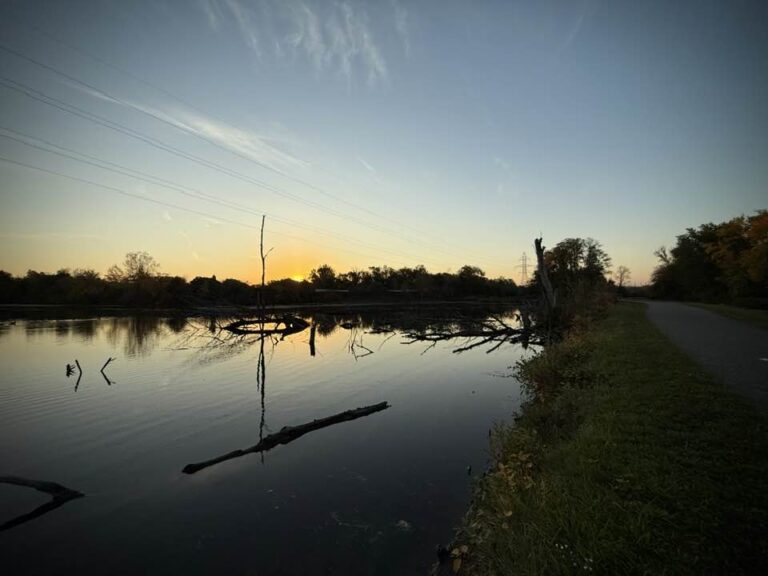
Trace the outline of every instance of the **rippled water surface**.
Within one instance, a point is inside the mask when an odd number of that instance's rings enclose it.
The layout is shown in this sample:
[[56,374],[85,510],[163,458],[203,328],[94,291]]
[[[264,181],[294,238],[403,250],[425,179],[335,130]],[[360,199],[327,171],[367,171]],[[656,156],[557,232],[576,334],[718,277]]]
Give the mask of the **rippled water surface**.
[[[222,320],[138,317],[70,320],[21,320],[0,325],[0,474],[56,482],[86,495],[0,534],[0,555],[7,574],[424,574],[434,558],[435,545],[448,542],[467,505],[472,478],[486,466],[489,428],[495,420],[508,419],[521,402],[517,381],[504,375],[525,350],[509,345],[487,355],[488,346],[453,354],[465,341],[405,344],[410,321],[422,326],[432,321],[430,312],[422,311],[391,320],[386,314],[306,317],[315,327],[314,357],[310,349],[310,328],[284,338],[234,337],[218,330]],[[361,418],[316,430],[269,451],[234,458],[190,475],[182,473],[183,466],[251,446],[280,429],[386,400],[391,407]],[[50,498],[29,488],[0,484],[0,524],[32,511]],[[65,367],[78,359],[84,374],[66,376]],[[109,356],[116,360],[99,372]]]

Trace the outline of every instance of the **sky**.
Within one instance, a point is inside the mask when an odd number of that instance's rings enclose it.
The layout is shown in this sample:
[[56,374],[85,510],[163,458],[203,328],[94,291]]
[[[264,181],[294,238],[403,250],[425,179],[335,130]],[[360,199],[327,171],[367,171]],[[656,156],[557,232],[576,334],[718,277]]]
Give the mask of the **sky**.
[[768,208],[768,3],[757,1],[404,1],[193,0],[186,1],[0,0],[0,268],[15,274],[87,267],[102,273],[133,250],[150,252],[166,274],[259,280],[260,219],[266,214],[267,278],[302,277],[324,262],[339,270],[425,265],[430,271],[456,271],[465,264],[478,265],[490,276],[521,279],[523,253],[531,275],[535,236],[550,247],[566,237],[595,237],[618,265],[630,267],[633,284],[646,283],[656,262],[652,252],[689,228]]

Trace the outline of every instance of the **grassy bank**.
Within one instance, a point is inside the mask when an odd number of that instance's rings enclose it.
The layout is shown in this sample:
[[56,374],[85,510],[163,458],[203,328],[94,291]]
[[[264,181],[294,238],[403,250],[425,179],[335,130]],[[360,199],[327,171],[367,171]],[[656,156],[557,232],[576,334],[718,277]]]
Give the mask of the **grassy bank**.
[[744,308],[722,304],[691,303],[691,305],[706,309],[721,315],[751,324],[759,328],[768,330],[768,310]]
[[768,420],[720,385],[716,385],[645,320],[644,305],[627,303],[614,306],[608,317],[585,332],[571,334],[567,340],[519,368],[524,383],[539,399],[528,404],[516,423],[497,427],[492,440],[495,466],[479,483],[475,501],[457,538],[452,567],[466,574],[530,575],[587,573],[602,574],[763,574],[768,556]]

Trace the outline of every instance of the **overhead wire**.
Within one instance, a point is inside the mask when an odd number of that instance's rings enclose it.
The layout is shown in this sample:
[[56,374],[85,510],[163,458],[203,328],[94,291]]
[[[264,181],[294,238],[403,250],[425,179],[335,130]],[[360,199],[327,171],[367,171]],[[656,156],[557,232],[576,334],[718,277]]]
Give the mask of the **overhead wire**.
[[0,43],[0,49],[19,58],[51,72],[73,83],[94,92],[98,96],[119,104],[200,140],[223,151],[277,174],[287,179],[311,189],[329,198],[378,218],[389,220],[369,209],[355,204],[300,178],[294,176],[222,144],[192,129],[177,121],[173,121],[149,110],[136,106],[120,97],[79,79],[50,65],[31,57]]
[[35,100],[120,133],[177,156],[237,179],[324,212],[347,221],[351,220],[371,230],[375,230],[385,234],[393,234],[390,230],[358,220],[338,211],[275,188],[268,184],[226,167],[182,150],[153,137],[144,134],[117,122],[113,121],[44,93],[29,86],[0,74],[0,85]]
[[237,203],[222,199],[193,188],[112,162],[40,139],[0,125],[0,129],[8,134],[0,133],[0,137],[8,139],[34,149],[57,155],[77,162],[93,166],[103,170],[176,191],[189,197],[222,206],[229,209],[257,216],[266,215],[272,220],[297,228],[301,228],[311,232],[380,251],[415,261],[424,260],[402,251],[381,246],[305,224],[299,221],[262,211]]
[[[135,108],[131,103],[122,100],[92,85],[65,73],[53,67],[5,46],[0,45],[6,51],[37,65],[45,68],[83,86],[96,91],[113,100],[181,130],[200,138],[217,147],[252,162],[266,169],[274,171],[283,176],[361,211],[409,230],[423,237],[433,237],[422,230],[408,225],[398,220],[383,216],[367,208],[338,197],[315,185],[276,169],[221,145],[195,132],[191,131],[148,111]],[[17,22],[52,41],[61,45],[85,58],[90,59],[106,67],[126,76],[139,83],[159,92],[193,110],[205,116],[209,114],[175,94],[160,86],[146,80],[129,71],[66,41],[28,22],[16,17]],[[478,258],[475,254],[472,258],[491,263],[486,257]],[[227,123],[217,119],[216,121],[230,128],[235,128]],[[444,238],[439,238],[439,242],[444,245],[449,245]],[[454,247],[453,255],[458,247]]]
[[[0,161],[10,164],[29,169],[107,190],[117,194],[147,202],[209,218],[215,221],[220,221],[255,230],[261,230],[260,226],[245,223],[216,215],[211,213],[140,195],[109,185],[67,174],[9,158],[0,155]],[[270,233],[307,243],[318,245],[312,240],[278,231],[274,231]],[[370,254],[360,252],[346,248],[338,248],[333,249],[370,258]]]

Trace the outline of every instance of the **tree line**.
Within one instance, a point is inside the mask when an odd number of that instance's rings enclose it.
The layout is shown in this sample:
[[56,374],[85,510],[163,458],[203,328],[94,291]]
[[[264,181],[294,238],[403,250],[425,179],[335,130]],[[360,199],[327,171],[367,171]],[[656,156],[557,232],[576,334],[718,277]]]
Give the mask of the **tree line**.
[[313,269],[305,281],[285,279],[271,281],[264,288],[234,279],[217,280],[216,276],[195,278],[188,282],[184,277],[161,274],[159,264],[146,252],[130,252],[120,265],[112,266],[104,276],[91,269],[62,269],[52,274],[30,270],[25,276],[17,277],[0,270],[0,303],[10,304],[109,305],[171,308],[223,304],[247,306],[258,303],[260,293],[264,292],[264,301],[271,304],[294,304],[333,300],[405,299],[506,298],[519,296],[520,290],[513,280],[504,278],[489,279],[483,270],[474,266],[464,266],[455,273],[431,273],[423,266],[396,268],[374,266],[367,269],[338,273],[328,264]]
[[659,260],[659,264],[652,274],[652,296],[660,298],[712,302],[727,302],[739,305],[763,307],[768,307],[768,210],[760,210],[751,216],[741,216],[718,224],[708,223],[695,228],[688,228],[684,234],[677,236],[676,245],[670,249],[661,246],[655,253]]

